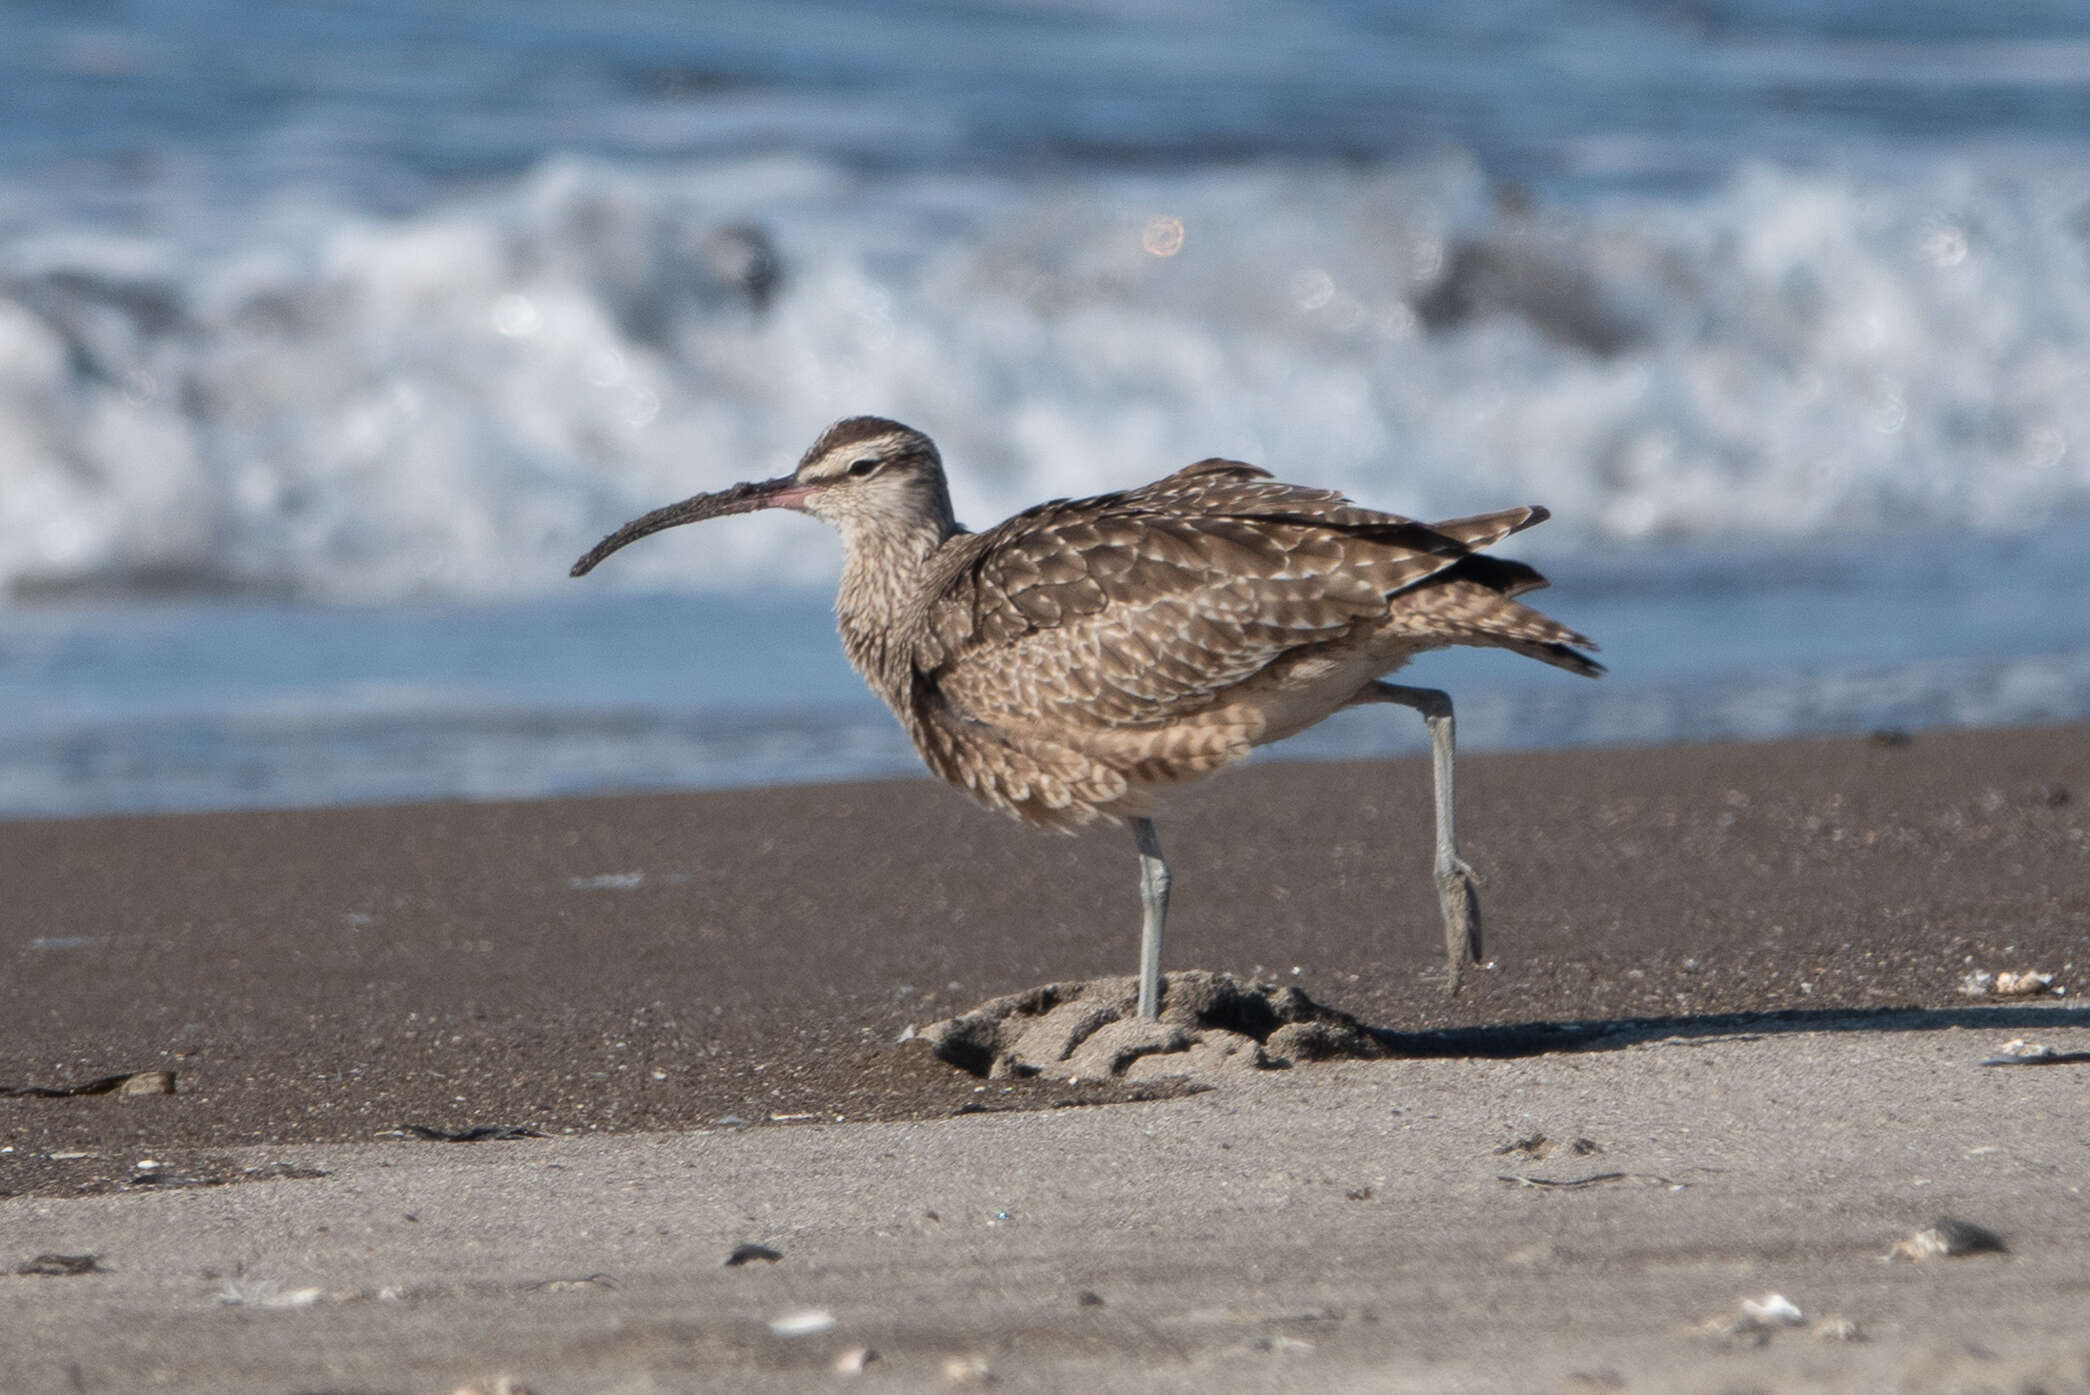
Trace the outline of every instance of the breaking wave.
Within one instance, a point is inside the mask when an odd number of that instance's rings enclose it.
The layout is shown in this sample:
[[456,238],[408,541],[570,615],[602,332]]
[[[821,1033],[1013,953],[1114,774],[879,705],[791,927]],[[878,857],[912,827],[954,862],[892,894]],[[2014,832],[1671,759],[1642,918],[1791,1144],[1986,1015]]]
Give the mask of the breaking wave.
[[[1439,516],[1534,500],[1557,514],[1530,551],[1618,539],[1786,536],[1958,526],[2005,532],[2090,510],[2090,163],[1937,157],[1862,171],[1745,165],[1711,189],[1544,204],[1452,155],[1377,167],[1267,163],[1161,173],[865,175],[813,156],[635,165],[552,159],[515,180],[390,218],[279,194],[253,208],[144,235],[24,226],[0,235],[0,589],[21,599],[97,591],[259,592],[342,600],[523,595],[560,585],[569,559],[626,517],[686,494],[784,470],[827,420],[857,411],[900,416],[943,444],[962,516],[979,525],[1041,498],[1134,484],[1207,454],[1235,455],[1404,513]],[[820,579],[834,551],[796,519],[750,519],[620,557],[616,583],[657,588]]]

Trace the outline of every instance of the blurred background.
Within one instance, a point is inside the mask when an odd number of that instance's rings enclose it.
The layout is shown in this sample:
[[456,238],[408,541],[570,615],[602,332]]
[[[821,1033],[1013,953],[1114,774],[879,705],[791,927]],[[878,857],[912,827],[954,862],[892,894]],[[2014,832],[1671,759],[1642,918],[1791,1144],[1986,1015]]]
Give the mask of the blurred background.
[[[838,549],[809,519],[760,516],[664,535],[576,584],[569,561],[625,518],[694,492],[785,471],[828,420],[864,411],[900,417],[940,440],[962,518],[979,527],[1040,499],[1130,485],[1217,453],[1423,518],[1539,501],[1556,516],[1514,549],[1553,576],[1546,609],[1597,637],[1614,674],[1593,685],[1500,654],[1432,656],[1408,675],[1456,689],[1467,746],[1590,744],[2080,719],[2090,710],[2090,11],[2077,0],[1959,4],[1728,0],[1572,0],[1468,6],[1335,0],[593,0],[0,0],[0,816],[548,794],[842,777],[912,770],[900,732],[843,665],[825,612]],[[1420,724],[1360,711],[1281,749],[1316,756],[1420,749]]]

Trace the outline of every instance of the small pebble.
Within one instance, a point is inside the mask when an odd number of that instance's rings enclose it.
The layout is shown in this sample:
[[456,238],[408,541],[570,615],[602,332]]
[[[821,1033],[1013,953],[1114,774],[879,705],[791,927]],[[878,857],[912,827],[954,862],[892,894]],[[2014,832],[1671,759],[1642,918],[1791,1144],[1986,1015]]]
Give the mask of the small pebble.
[[1763,1345],[1777,1329],[1801,1324],[1805,1319],[1801,1310],[1781,1294],[1770,1293],[1754,1299],[1742,1299],[1734,1312],[1723,1314],[1707,1320],[1692,1329],[1697,1334],[1724,1341],[1738,1341],[1753,1345]]
[[942,1374],[945,1384],[961,1386],[983,1386],[993,1383],[995,1378],[985,1357],[975,1355],[948,1358],[942,1365]]
[[1998,1234],[1977,1224],[1949,1216],[1937,1219],[1929,1226],[1896,1243],[1887,1256],[1890,1260],[1918,1262],[1939,1258],[1954,1258],[1977,1254],[2002,1254],[2008,1252],[2007,1245]]
[[721,1267],[735,1267],[756,1261],[774,1263],[780,1261],[783,1256],[781,1252],[759,1244],[751,1243],[744,1243],[735,1247],[721,1263]]
[[1764,1326],[1789,1326],[1801,1324],[1805,1318],[1800,1309],[1781,1294],[1769,1293],[1758,1299],[1744,1299],[1740,1305],[1740,1312],[1746,1317]]
[[837,1320],[833,1313],[827,1310],[809,1309],[786,1314],[770,1321],[768,1325],[773,1335],[781,1338],[792,1339],[821,1334],[831,1330],[836,1326]]
[[876,1351],[866,1346],[853,1346],[843,1350],[836,1358],[832,1368],[836,1374],[847,1376],[862,1375],[870,1365],[879,1359]]
[[1311,1352],[1314,1348],[1314,1342],[1281,1334],[1277,1334],[1257,1339],[1253,1344],[1254,1350],[1276,1354]]
[[104,1272],[95,1254],[72,1254],[40,1253],[13,1271],[20,1276],[73,1276]]
[[529,1388],[513,1377],[503,1374],[481,1381],[468,1382],[455,1388],[452,1395],[533,1395]]
[[2032,997],[2066,992],[2054,987],[2054,974],[2028,970],[1993,972],[1985,970],[1971,970],[1962,976],[1958,988],[1960,995],[1968,997]]
[[259,1299],[258,1307],[290,1309],[308,1307],[318,1303],[324,1295],[323,1290],[315,1286],[308,1286],[284,1290],[268,1294]]

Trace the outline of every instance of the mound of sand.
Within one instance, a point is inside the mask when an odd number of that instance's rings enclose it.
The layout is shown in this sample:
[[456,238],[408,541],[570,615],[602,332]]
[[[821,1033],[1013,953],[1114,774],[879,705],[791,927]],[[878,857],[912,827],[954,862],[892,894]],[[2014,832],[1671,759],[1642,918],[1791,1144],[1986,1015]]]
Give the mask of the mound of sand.
[[1353,1017],[1318,1004],[1295,987],[1240,980],[1229,974],[1194,970],[1165,975],[1159,1019],[1147,1022],[1136,1017],[1137,983],[1131,976],[1052,984],[989,1001],[960,1016],[933,1023],[922,1032],[937,1057],[977,1076],[1003,1079],[1029,1077],[1146,1079],[1280,1069],[1302,1060],[1382,1057],[1391,1053],[1380,1037]]

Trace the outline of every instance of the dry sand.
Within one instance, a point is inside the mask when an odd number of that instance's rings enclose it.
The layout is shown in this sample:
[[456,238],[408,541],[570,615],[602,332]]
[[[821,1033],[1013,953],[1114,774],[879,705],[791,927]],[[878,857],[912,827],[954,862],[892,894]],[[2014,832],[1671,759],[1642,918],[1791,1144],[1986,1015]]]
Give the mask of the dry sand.
[[[2090,731],[2079,728],[1464,761],[1461,814],[1499,966],[1453,1005],[1440,996],[1422,765],[1263,766],[1212,786],[1163,827],[1178,873],[1169,962],[1279,980],[1389,1030],[1407,1058],[1214,1076],[1213,1089],[1124,1104],[1125,1084],[974,1080],[896,1036],[1000,992],[1130,967],[1137,924],[1131,852],[1119,835],[1059,841],[1003,826],[926,784],[538,803],[0,825],[1,1085],[63,1085],[127,1071],[175,1071],[171,1097],[0,1098],[0,1390],[440,1392],[507,1372],[539,1393],[923,1388],[987,1378],[1011,1390],[2090,1390],[2090,1064],[1979,1066],[2014,1037],[2090,1052],[2082,954],[2090,918]],[[1890,1246],[1943,1214],[2000,1232],[2009,1253],[1890,1264]],[[1958,992],[1969,971],[2046,970],[2071,994],[2003,1003]],[[1706,1332],[1771,1292],[1805,1314],[1792,1328]],[[392,1135],[403,1127],[523,1126],[548,1136],[452,1144]],[[101,1272],[12,1274],[41,1255],[92,1254]],[[826,1330],[786,1338],[767,1324],[798,1311],[830,1315]],[[830,1364],[862,1346],[880,1357],[855,1378]],[[745,1242],[783,1257],[720,1267]]]

